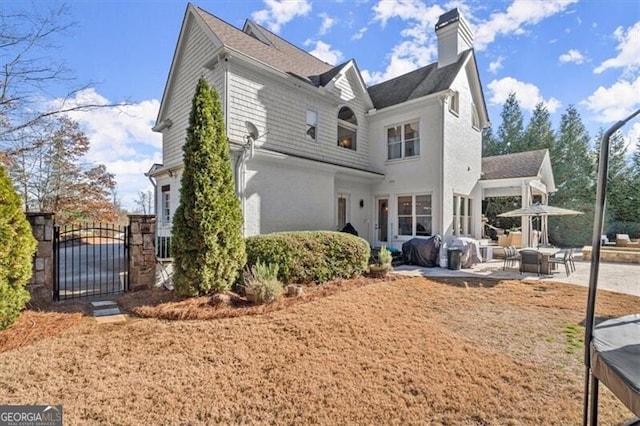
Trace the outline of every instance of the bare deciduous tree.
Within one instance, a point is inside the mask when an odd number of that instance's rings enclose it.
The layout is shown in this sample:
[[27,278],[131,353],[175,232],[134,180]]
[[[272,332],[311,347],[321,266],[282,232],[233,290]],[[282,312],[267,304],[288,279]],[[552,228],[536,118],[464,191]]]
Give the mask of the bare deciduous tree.
[[146,215],[149,214],[153,214],[154,194],[151,190],[145,191],[138,191],[138,198],[134,201],[138,208],[137,210]]

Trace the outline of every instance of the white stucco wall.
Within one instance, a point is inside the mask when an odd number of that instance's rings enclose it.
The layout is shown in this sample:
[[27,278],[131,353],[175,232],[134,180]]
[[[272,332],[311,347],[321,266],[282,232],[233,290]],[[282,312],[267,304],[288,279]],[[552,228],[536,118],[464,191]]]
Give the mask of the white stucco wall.
[[318,170],[293,167],[285,167],[281,164],[256,160],[247,161],[245,199],[245,232],[247,236],[274,232],[300,230],[335,230],[334,217],[335,202],[334,197],[334,178],[332,174]]
[[480,238],[481,232],[479,221],[481,214],[481,195],[477,183],[481,176],[481,160],[482,136],[480,131],[472,127],[472,97],[469,86],[469,81],[465,72],[461,72],[457,77],[452,85],[452,89],[458,92],[459,100],[459,110],[457,115],[449,111],[449,100],[447,100],[444,117],[445,122],[444,143],[444,151],[443,197],[445,201],[443,205],[443,235],[446,239],[452,235],[453,213],[453,195],[472,196],[472,203],[474,222],[472,226],[471,235]]

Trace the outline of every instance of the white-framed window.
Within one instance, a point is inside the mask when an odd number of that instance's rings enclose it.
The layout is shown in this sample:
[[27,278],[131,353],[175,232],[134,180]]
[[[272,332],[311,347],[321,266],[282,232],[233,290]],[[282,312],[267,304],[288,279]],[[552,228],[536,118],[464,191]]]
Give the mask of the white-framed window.
[[471,234],[472,220],[472,200],[470,197],[461,195],[454,195],[453,200],[453,235],[462,236]]
[[398,236],[428,236],[432,235],[432,197],[428,194],[422,194],[420,195],[408,195],[398,196],[397,201],[398,223]]
[[471,106],[472,114],[472,128],[479,131],[480,130],[479,117],[478,111],[476,106],[472,102]]
[[449,100],[449,111],[458,117],[459,113],[459,91],[458,93],[457,91],[450,95]]
[[317,136],[318,116],[317,112],[313,110],[307,109],[306,112],[306,134],[305,136],[307,140],[317,141]]
[[171,221],[171,202],[170,189],[170,185],[164,185],[161,189],[161,210],[162,214],[161,219],[163,224],[169,224]]
[[386,130],[387,134],[388,160],[400,159],[414,157],[420,155],[420,143],[419,120],[406,123],[400,124],[389,127]]
[[338,135],[337,145],[341,147],[353,150],[356,150],[358,122],[354,112],[350,108],[345,106],[339,110],[338,116],[337,137]]

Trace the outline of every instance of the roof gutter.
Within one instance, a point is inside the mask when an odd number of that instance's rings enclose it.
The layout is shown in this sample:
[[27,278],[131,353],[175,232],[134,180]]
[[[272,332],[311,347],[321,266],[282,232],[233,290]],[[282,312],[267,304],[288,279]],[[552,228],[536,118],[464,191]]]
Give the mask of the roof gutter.
[[415,99],[409,101],[403,102],[380,109],[373,108],[365,114],[370,117],[376,115],[391,112],[401,108],[408,108],[425,101],[436,99],[444,98],[450,95],[454,92],[452,89],[448,89],[441,91],[437,92]]

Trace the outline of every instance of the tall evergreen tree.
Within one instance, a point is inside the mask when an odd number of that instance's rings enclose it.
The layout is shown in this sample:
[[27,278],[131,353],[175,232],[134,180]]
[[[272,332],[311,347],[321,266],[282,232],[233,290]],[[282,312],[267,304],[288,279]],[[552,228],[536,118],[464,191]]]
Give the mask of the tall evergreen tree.
[[519,146],[512,147],[513,152],[518,152],[542,149],[547,149],[551,150],[555,143],[555,136],[552,125],[549,112],[543,103],[538,103],[534,110],[524,133],[523,137]]
[[522,141],[524,128],[522,112],[518,101],[514,92],[511,92],[504,104],[501,114],[501,124],[498,130],[497,138],[500,149],[500,154],[519,152],[515,150],[522,146]]
[[184,157],[184,169],[181,182],[180,203],[174,215],[172,250],[174,257],[174,285],[180,294],[192,296],[223,291],[229,288],[246,262],[245,244],[242,234],[242,211],[234,190],[234,183],[229,157],[229,148],[218,95],[202,77],[198,82],[192,105],[186,141],[183,147]]
[[586,244],[590,241],[593,219],[595,196],[595,170],[593,157],[590,153],[590,137],[576,108],[571,104],[562,115],[556,141],[551,150],[551,158],[557,192],[551,194],[550,204],[584,212],[584,215],[567,217],[553,217],[549,219],[550,237],[553,243],[562,246],[578,246]]
[[482,137],[482,157],[487,157],[492,156],[499,155],[503,153],[499,142],[494,135],[491,127],[487,127],[487,128],[483,130]]

